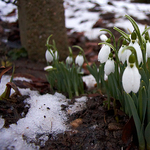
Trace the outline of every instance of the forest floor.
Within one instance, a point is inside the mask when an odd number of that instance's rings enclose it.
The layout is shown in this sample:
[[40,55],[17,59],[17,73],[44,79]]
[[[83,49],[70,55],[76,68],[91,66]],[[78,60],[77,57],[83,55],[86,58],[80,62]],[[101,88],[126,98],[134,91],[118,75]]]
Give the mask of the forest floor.
[[[137,143],[134,137],[134,133],[132,129],[134,129],[134,125],[133,121],[128,119],[128,116],[119,110],[119,102],[116,108],[117,113],[114,113],[113,107],[113,100],[112,98],[111,106],[110,110],[107,110],[107,106],[105,104],[107,97],[100,93],[94,94],[87,94],[88,99],[86,103],[86,108],[78,112],[68,116],[68,122],[73,130],[67,131],[56,136],[50,135],[49,134],[49,138],[44,146],[40,146],[40,150],[70,150],[68,149],[75,150],[121,150],[125,149],[127,150],[132,149],[136,150],[137,149],[136,145]],[[15,64],[15,76],[28,77],[34,80],[34,85],[25,85],[22,83],[15,83],[19,86],[27,86],[34,89],[39,91],[43,94],[50,91],[49,87],[47,83],[44,68],[46,64],[44,63],[36,63],[29,60],[20,56],[17,60],[11,60],[14,56],[9,57],[9,59],[5,59],[9,51],[20,48],[19,41],[20,41],[19,34],[18,23],[12,24],[8,24],[4,22],[0,21],[0,40],[7,38],[11,42],[7,44],[0,41],[0,53],[4,62],[8,61]],[[26,114],[28,113],[28,109],[25,106],[24,100],[27,97],[21,97],[12,102],[0,101],[0,114],[5,120],[5,127],[8,128],[10,124],[15,123],[19,120],[22,112]],[[68,36],[68,38],[70,45],[78,45],[83,47],[85,51],[86,56],[91,63],[96,62],[97,64],[97,55],[99,51],[98,40],[91,41],[87,39],[85,38],[83,33],[79,33],[75,32]],[[10,29],[9,33],[4,32],[3,29],[4,26]],[[12,112],[10,108],[12,107],[13,106],[15,111]],[[61,110],[67,110],[63,105]],[[85,67],[85,76],[88,72]],[[119,36],[115,31],[114,33],[118,38]],[[71,103],[75,103],[74,98],[71,101]],[[83,37],[87,40],[82,41]],[[115,120],[118,116],[119,121]],[[125,125],[129,120],[129,123],[125,126]],[[133,128],[129,128],[129,126],[133,126]],[[39,145],[38,141],[36,144]],[[73,52],[76,54],[76,51]],[[23,138],[26,140],[26,137]]]

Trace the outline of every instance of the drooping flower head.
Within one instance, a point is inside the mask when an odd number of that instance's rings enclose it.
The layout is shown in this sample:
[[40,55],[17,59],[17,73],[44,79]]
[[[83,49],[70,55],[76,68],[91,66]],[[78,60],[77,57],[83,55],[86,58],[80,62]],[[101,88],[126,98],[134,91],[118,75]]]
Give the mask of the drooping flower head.
[[53,60],[53,55],[52,57],[53,51],[51,49],[50,50],[46,50],[45,57],[47,62],[52,62]]
[[137,41],[133,42],[133,40],[129,45],[129,46],[133,46],[136,51],[137,55],[138,63],[139,65],[143,60],[142,52],[140,47]]
[[52,49],[48,50],[47,48],[45,55],[46,61],[50,63],[51,62],[52,62],[54,58],[57,59],[58,59],[58,51],[55,51],[55,53]]
[[131,35],[131,41],[129,45],[129,46],[133,46],[136,51],[138,62],[139,65],[142,61],[143,63],[143,58],[141,49],[139,44],[138,43],[137,36],[135,32],[133,31]]
[[108,59],[109,55],[111,51],[109,46],[107,45],[103,45],[99,52],[98,57],[98,61],[100,61],[102,63],[106,62]]
[[75,60],[75,63],[79,65],[78,66],[82,67],[80,66],[82,66],[84,61],[84,57],[80,54],[78,55],[77,56]]
[[72,56],[68,56],[66,59],[66,63],[70,65],[73,61],[73,60]]
[[134,54],[132,54],[129,56],[129,60],[128,65],[124,71],[123,73],[122,80],[122,84],[124,89],[126,93],[130,93],[131,91],[135,93],[137,93],[140,87],[140,83],[141,75],[139,74],[139,70],[137,68],[135,64],[135,58]]
[[127,43],[125,42],[127,41],[123,41],[123,43],[118,52],[118,56],[119,60],[123,63],[125,63],[126,60],[127,62],[130,55],[131,55],[131,51],[127,49],[123,51],[123,50]]
[[108,37],[104,34],[100,35],[100,37],[101,41],[105,41],[104,42],[108,40]]
[[110,73],[114,73],[115,69],[115,66],[113,58],[113,54],[111,52],[109,56],[109,57],[105,64],[104,69],[105,74],[108,76]]

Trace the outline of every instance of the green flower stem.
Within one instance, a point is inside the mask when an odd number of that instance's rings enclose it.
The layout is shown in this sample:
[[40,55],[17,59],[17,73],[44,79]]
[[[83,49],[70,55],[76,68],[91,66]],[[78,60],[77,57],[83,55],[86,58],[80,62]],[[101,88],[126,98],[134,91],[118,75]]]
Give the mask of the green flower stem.
[[104,31],[110,34],[110,39],[112,36],[113,40],[113,44],[116,50],[116,46],[115,37],[110,30],[106,29],[102,29],[99,31]]

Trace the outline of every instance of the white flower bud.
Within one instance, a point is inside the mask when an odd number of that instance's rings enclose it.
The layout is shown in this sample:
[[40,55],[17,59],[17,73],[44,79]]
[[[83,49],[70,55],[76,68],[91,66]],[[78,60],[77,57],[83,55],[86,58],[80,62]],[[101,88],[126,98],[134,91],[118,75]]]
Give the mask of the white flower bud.
[[105,64],[104,69],[105,74],[108,76],[111,72],[114,73],[115,69],[115,67],[114,60],[112,59],[108,59]]
[[110,47],[107,45],[103,45],[99,52],[98,57],[98,61],[100,61],[102,63],[106,62],[108,59],[108,57],[110,53]]
[[73,58],[70,56],[69,55],[66,59],[66,62],[67,64],[71,64],[73,62]]
[[103,42],[107,41],[108,38],[107,37],[105,34],[104,34],[100,35],[100,37],[101,41],[105,41]]
[[75,60],[76,61],[74,62],[80,66],[82,66],[84,61],[84,59],[82,55],[78,55]]
[[50,54],[49,50],[46,50],[45,57],[47,62],[52,62],[53,61],[53,57],[51,53],[52,53],[54,52],[52,50],[50,50],[51,52]]

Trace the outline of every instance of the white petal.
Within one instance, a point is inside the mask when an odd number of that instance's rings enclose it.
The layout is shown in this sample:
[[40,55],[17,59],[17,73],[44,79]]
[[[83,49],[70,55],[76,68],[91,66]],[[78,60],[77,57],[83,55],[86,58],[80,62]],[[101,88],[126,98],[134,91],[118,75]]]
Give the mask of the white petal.
[[108,79],[108,77],[105,73],[104,75],[104,80],[107,81]]
[[150,58],[150,45],[149,40],[146,44],[146,53],[148,58]]
[[136,40],[133,45],[132,41],[129,45],[129,46],[133,46],[135,49],[137,54],[138,64],[139,64],[143,61],[142,52],[140,47],[138,43],[137,42]]
[[43,69],[46,71],[53,69],[53,66],[48,66]]
[[130,55],[131,55],[131,51],[127,49],[123,52],[124,51],[122,51],[124,47],[121,46],[118,52],[118,56],[119,60],[123,63],[125,63],[126,60],[127,62]]
[[[53,57],[49,51],[47,50],[46,49],[45,57],[47,62],[52,62],[53,61]],[[51,49],[50,51],[53,53],[53,51]]]
[[108,59],[105,64],[104,69],[105,74],[108,76],[111,72],[114,73],[115,69],[114,60]]
[[55,51],[55,59],[59,59],[58,52],[59,51]]
[[132,68],[128,65],[124,71],[123,73],[122,80],[122,84],[124,89],[126,93],[130,93],[132,90],[132,86],[134,82],[134,78]]
[[137,93],[140,87],[140,83],[141,75],[140,75],[138,70],[136,66],[135,65],[132,69],[132,70],[134,74],[134,82],[132,86],[132,91],[135,93]]
[[107,45],[103,45],[98,55],[98,61],[100,61],[102,63],[106,62],[108,59],[108,57],[110,53],[110,47]]
[[100,35],[101,42],[102,41],[107,41],[108,38],[107,37],[105,34],[104,34]]
[[78,55],[75,60],[75,63],[79,65],[79,66],[83,66],[82,65],[84,61],[84,59],[82,55]]

